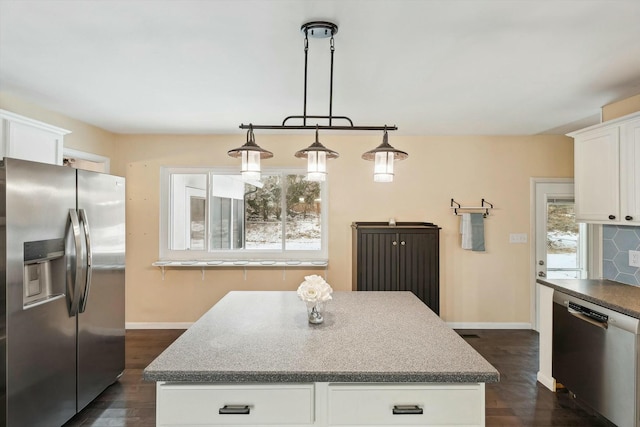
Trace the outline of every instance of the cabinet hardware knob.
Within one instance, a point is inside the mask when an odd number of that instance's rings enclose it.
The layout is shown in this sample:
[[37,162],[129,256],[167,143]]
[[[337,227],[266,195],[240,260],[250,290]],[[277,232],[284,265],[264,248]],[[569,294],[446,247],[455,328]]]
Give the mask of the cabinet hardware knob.
[[617,219],[616,218],[616,216],[614,215],[610,215],[609,214],[608,219],[613,220]]
[[247,405],[225,405],[224,407],[220,408],[219,409],[219,414],[230,415],[246,415],[250,414],[250,407]]
[[407,243],[405,241],[401,241],[401,245],[403,246]]
[[397,241],[393,241],[392,243],[395,247],[397,245]]
[[538,273],[539,278],[540,277],[546,277],[546,276],[545,272],[541,271]]
[[394,406],[392,411],[393,415],[420,415],[424,413],[423,409],[417,405],[394,405]]
[[629,221],[633,220],[633,217],[628,215],[626,217],[625,215],[625,220]]

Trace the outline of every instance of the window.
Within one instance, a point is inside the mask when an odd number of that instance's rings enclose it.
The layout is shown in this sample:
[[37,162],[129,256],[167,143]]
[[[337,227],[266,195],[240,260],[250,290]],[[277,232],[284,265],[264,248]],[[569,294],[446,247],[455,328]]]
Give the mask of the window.
[[161,227],[160,258],[174,260],[205,260],[209,259],[238,260],[327,260],[326,228],[326,183],[310,182],[305,179],[306,171],[297,169],[264,170],[260,182],[244,182],[238,172],[219,168],[168,168],[161,168]]
[[562,198],[547,198],[547,277],[551,279],[581,279],[587,277],[587,224],[575,223],[574,199]]

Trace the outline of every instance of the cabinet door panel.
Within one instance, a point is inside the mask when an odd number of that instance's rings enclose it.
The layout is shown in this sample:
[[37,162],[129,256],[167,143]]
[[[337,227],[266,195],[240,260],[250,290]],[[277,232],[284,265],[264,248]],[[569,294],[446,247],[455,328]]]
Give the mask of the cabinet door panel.
[[620,136],[618,127],[612,127],[576,136],[574,145],[575,177],[576,219],[579,221],[609,223],[620,221],[620,205],[619,195],[620,191],[619,178],[619,142]]
[[358,245],[360,249],[358,255],[358,290],[367,291],[382,291],[397,290],[397,264],[396,260],[398,248],[397,236],[395,232],[362,232],[360,235]]
[[622,131],[621,151],[620,155],[621,161],[621,220],[624,224],[635,225],[640,224],[640,119],[637,119],[625,125]]
[[45,130],[19,123],[12,123],[7,126],[9,126],[7,150],[7,156],[15,158],[54,164],[62,164],[62,136]]
[[[313,425],[314,416],[314,384],[230,384],[226,385],[189,383],[173,384],[159,384],[157,388],[157,426],[230,426],[234,425],[253,426]],[[245,413],[221,414],[220,409],[229,405],[246,406],[250,409]]]
[[[418,385],[400,384],[377,384],[373,385],[363,384],[330,384],[328,396],[328,426],[404,426],[408,425],[419,426],[475,426],[484,425],[484,392],[482,384],[422,384]],[[416,406],[422,413],[394,415],[394,407],[399,405]]]
[[400,234],[399,271],[398,289],[411,291],[417,296],[437,314],[439,314],[438,269],[438,236],[436,232],[429,230]]

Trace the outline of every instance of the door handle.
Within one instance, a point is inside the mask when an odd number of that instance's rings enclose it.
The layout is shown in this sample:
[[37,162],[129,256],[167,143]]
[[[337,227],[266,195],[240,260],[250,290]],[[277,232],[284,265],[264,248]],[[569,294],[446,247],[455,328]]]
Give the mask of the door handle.
[[88,220],[86,212],[84,209],[79,209],[79,218],[81,225],[82,223],[86,244],[86,252],[87,258],[86,267],[87,271],[85,283],[84,290],[80,303],[79,311],[80,313],[85,312],[90,290],[92,275],[92,249],[91,242],[90,229]]
[[221,408],[219,408],[219,414],[224,415],[250,415],[250,407],[247,405],[225,405]]
[[422,408],[417,405],[394,405],[393,409],[392,411],[393,415],[422,415],[424,412]]
[[82,258],[82,247],[80,225],[77,213],[75,209],[69,209],[69,218],[67,224],[66,236],[67,242],[71,239],[76,253],[73,256],[69,254],[67,249],[65,249],[66,267],[66,290],[68,295],[69,307],[69,312],[70,316],[75,316],[78,312],[78,308],[80,296],[80,290],[78,283],[81,277],[83,268],[82,264],[78,258]]
[[540,271],[539,273],[538,271],[538,276],[541,277],[546,277],[546,273],[544,271]]
[[608,323],[606,322],[599,322],[577,311],[570,308],[566,309],[570,314],[576,318],[593,325],[600,328],[604,329],[608,329]]

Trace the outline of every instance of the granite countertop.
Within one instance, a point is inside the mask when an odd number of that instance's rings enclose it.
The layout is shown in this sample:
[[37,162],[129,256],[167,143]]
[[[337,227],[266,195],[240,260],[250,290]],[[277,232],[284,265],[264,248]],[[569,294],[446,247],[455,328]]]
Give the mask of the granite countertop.
[[575,279],[537,279],[537,282],[567,294],[633,317],[640,319],[640,287],[625,284],[609,280]]
[[324,323],[317,325],[308,324],[306,306],[293,291],[235,291],[228,294],[206,313],[144,370],[143,378],[150,381],[221,382],[436,382],[463,383],[499,381],[499,372],[410,292],[334,292],[332,301],[328,302]]

